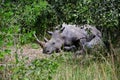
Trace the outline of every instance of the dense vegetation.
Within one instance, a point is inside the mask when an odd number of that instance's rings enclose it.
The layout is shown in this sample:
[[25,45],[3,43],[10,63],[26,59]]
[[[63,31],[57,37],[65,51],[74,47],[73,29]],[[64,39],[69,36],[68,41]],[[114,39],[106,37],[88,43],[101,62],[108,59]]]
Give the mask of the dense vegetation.
[[[119,61],[119,56],[117,56],[116,60],[113,60],[113,57],[109,58],[106,59],[102,58],[103,61],[96,60],[98,61],[91,60],[85,61],[85,63],[82,68],[81,68],[80,64],[77,64],[81,61],[75,61],[70,60],[69,55],[65,56],[59,56],[59,58],[55,56],[53,56],[48,59],[39,60],[39,59],[32,62],[30,66],[26,66],[24,62],[24,58],[22,62],[18,59],[17,50],[20,49],[23,44],[32,43],[34,42],[33,32],[34,34],[35,32],[42,38],[47,35],[45,31],[52,30],[53,30],[55,26],[64,22],[72,24],[89,24],[94,25],[99,29],[100,29],[103,35],[103,39],[105,42],[109,42],[113,44],[114,46],[110,45],[109,49],[120,47],[120,38],[119,34],[120,28],[120,1],[118,0],[65,0],[67,1],[61,0],[0,0],[0,74],[1,74],[0,79],[8,79],[17,80],[22,79],[28,80],[35,79],[47,80],[45,79],[52,80],[53,80],[53,74],[56,73],[60,76],[63,76],[56,79],[65,80],[69,80],[71,79],[67,77],[71,77],[70,74],[74,77],[70,80],[75,80],[78,79],[78,74],[81,74],[79,78],[81,78],[81,80],[86,80],[90,77],[91,80],[95,79],[95,78],[103,80],[103,79],[108,80],[113,80],[111,79],[117,80],[118,75],[120,70],[120,65],[116,62]],[[3,64],[5,56],[10,53],[15,53],[15,65],[9,66],[6,64],[9,67],[3,66],[1,66]],[[64,78],[62,72],[57,71],[58,70],[64,68],[62,67],[66,67],[67,73],[63,72],[66,76]],[[15,47],[16,52],[12,52],[11,47]],[[11,74],[5,74],[7,73],[3,71],[5,70]],[[72,72],[68,71],[73,69],[73,73]],[[97,76],[94,75],[100,72]],[[73,75],[75,72],[76,76],[73,76]],[[68,64],[68,66],[67,66],[63,64]],[[68,61],[69,59],[70,63],[66,61]],[[94,73],[91,75],[89,74]],[[119,54],[119,52],[116,53]],[[54,78],[56,78],[55,75]],[[117,71],[115,70],[118,69]]]

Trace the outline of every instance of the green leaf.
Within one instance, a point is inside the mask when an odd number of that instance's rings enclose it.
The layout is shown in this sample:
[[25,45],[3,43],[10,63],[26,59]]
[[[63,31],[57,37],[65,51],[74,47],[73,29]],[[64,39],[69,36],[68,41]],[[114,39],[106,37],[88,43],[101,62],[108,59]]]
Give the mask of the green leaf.
[[11,52],[11,50],[7,49],[4,50],[5,53],[10,54]]

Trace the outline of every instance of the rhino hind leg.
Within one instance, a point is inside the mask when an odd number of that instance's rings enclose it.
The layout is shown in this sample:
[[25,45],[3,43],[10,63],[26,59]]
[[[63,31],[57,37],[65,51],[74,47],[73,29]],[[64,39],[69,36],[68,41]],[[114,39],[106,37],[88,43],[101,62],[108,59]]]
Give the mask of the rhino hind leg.
[[92,40],[94,37],[95,39],[95,35],[89,35],[86,40],[88,42]]

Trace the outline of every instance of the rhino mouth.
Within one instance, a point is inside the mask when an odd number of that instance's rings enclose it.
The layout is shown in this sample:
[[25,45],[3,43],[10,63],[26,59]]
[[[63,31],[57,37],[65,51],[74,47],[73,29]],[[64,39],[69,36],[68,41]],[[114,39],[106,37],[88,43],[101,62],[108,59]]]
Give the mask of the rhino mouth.
[[62,51],[60,49],[52,50],[54,51],[44,50],[43,48],[43,53],[46,54],[58,53]]
[[43,50],[43,54],[51,54],[53,52],[48,50]]
[[58,53],[62,51],[60,49],[55,49],[57,50],[54,52]]

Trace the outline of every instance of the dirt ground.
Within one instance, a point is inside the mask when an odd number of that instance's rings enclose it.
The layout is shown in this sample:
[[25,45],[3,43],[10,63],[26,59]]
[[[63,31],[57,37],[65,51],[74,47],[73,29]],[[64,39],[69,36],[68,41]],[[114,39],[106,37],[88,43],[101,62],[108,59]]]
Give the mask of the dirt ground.
[[[6,54],[4,61],[0,64],[10,64],[16,61],[15,55],[17,54],[18,57],[17,58],[19,61],[22,60],[26,61],[26,63],[30,63],[32,61],[36,59],[41,59],[50,57],[51,56],[47,54],[43,54],[42,51],[42,49],[39,45],[35,44],[36,47],[34,47],[30,44],[26,44],[26,45],[20,47],[20,48],[17,49],[14,47],[9,48],[11,49],[11,53],[7,55]],[[115,48],[115,53],[116,53],[120,52],[120,48],[116,49]]]
[[22,46],[18,49],[14,48],[16,47],[12,47],[10,48],[11,52],[11,53],[6,56],[5,57],[4,62],[3,60],[4,64],[7,63],[5,64],[17,61],[15,59],[15,57],[16,53],[18,57],[17,58],[18,60],[22,60],[27,59],[25,61],[28,63],[32,61],[32,60],[44,58],[48,57],[50,55],[44,54],[42,52],[42,48],[40,47],[34,48],[30,45],[32,44],[29,44]]

